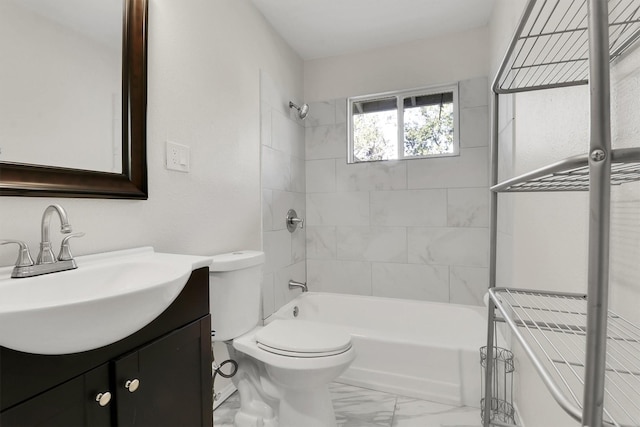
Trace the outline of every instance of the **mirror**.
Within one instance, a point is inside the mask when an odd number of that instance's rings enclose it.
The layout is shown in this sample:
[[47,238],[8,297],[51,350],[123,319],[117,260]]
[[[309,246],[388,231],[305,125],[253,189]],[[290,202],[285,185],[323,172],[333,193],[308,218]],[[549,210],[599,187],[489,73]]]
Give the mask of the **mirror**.
[[5,65],[0,72],[0,195],[118,198],[147,199],[146,142],[146,78],[147,0],[65,0],[52,3],[46,0],[0,0],[0,49]]

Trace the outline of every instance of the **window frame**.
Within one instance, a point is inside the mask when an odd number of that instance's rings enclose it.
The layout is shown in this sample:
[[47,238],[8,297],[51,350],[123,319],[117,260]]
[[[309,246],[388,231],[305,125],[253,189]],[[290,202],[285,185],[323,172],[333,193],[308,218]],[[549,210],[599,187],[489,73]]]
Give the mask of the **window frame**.
[[[460,156],[460,146],[459,135],[460,131],[459,120],[459,84],[456,82],[439,85],[435,85],[419,88],[412,89],[349,97],[347,99],[347,163],[351,164],[386,161],[439,158],[444,157]],[[451,92],[453,95],[453,153],[436,154],[417,156],[404,154],[404,98],[414,96],[434,95]],[[379,99],[396,97],[396,108],[398,124],[397,127],[397,141],[396,145],[397,155],[397,159],[367,160],[357,160],[354,158],[353,115],[353,107],[355,103],[366,101],[374,101]]]

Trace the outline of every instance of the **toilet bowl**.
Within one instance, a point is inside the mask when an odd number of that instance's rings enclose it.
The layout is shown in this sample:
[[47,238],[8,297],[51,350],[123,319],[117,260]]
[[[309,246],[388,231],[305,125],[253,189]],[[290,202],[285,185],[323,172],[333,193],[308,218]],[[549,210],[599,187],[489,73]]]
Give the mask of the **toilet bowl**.
[[351,336],[339,327],[321,323],[299,320],[276,320],[260,327],[260,286],[264,253],[255,251],[242,251],[215,256],[210,268],[210,303],[212,318],[212,340],[226,342],[231,357],[238,362],[238,371],[232,380],[239,391],[241,407],[236,415],[235,422],[236,427],[335,427],[336,421],[327,385],[343,372],[355,358],[355,350],[351,347]]
[[[335,417],[327,385],[343,372],[355,358],[355,351],[351,346],[350,337],[346,332],[320,323],[292,320],[277,320],[264,327],[257,327],[246,334],[233,340],[233,346],[235,350],[263,365],[267,377],[260,382],[270,381],[270,387],[278,406],[274,411],[281,427],[326,427],[335,426]],[[240,427],[246,426],[236,423]]]

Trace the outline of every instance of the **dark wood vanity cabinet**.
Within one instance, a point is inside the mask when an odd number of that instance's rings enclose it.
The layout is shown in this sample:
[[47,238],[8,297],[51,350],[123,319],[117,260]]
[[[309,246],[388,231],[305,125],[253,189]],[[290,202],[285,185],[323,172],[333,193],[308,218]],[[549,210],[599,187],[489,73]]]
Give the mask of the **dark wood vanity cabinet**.
[[[212,401],[204,402],[203,396],[211,395],[211,357],[203,357],[202,341],[207,339],[209,355],[211,351],[210,339],[211,335],[209,316],[207,318],[189,325],[153,343],[123,357],[114,362],[116,425],[121,427],[138,426],[191,426],[212,425]],[[139,379],[139,387],[131,393],[126,387],[127,382]],[[201,381],[201,374],[203,370],[208,372],[208,381]]]
[[109,391],[108,364],[105,364],[83,375],[77,377],[10,409],[3,411],[0,415],[0,423],[3,427],[20,426],[47,426],[58,427],[79,426],[83,425],[101,427],[111,425],[111,412],[109,406],[101,407],[94,398],[102,391]]
[[[133,426],[166,427],[185,426],[212,426],[212,393],[209,301],[208,268],[194,271],[185,288],[169,308],[150,324],[127,338],[105,347],[78,354],[50,356],[27,354],[0,347],[0,427],[50,426],[71,427]],[[99,397],[109,401],[101,407]],[[111,399],[105,399],[105,393],[110,393]]]

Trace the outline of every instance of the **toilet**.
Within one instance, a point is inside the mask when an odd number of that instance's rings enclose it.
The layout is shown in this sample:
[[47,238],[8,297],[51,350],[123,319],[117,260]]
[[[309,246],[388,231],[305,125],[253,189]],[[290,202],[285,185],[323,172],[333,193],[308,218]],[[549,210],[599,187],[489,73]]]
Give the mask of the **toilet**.
[[326,324],[295,319],[291,320],[275,320],[261,327],[261,287],[264,253],[259,251],[239,251],[214,256],[210,268],[210,307],[212,323],[212,341],[225,341],[229,350],[230,357],[238,362],[238,369],[233,381],[240,395],[240,408],[235,417],[235,426],[243,427],[336,427],[336,422],[332,404],[327,385],[346,370],[355,357],[350,335],[339,327]]

